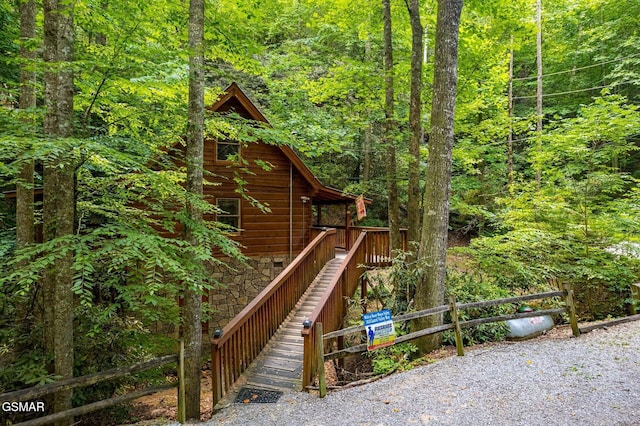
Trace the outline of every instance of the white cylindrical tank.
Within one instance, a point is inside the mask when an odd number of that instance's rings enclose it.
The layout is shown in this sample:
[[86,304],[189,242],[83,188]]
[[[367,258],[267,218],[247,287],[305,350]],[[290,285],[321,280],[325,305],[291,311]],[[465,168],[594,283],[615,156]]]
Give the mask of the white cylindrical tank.
[[505,322],[509,328],[509,332],[507,336],[508,339],[518,340],[523,339],[533,338],[554,327],[555,323],[552,317],[548,315],[541,316],[508,320]]

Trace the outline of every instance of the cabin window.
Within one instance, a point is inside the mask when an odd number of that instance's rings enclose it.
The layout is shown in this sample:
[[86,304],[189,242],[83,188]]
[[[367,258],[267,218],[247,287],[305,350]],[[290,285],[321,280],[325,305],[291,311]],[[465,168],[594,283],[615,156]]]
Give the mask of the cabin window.
[[216,202],[218,209],[220,210],[217,214],[217,221],[226,225],[233,227],[236,231],[231,232],[239,232],[240,228],[240,199],[228,198],[219,198]]
[[217,141],[216,146],[216,159],[219,161],[231,161],[235,159],[239,155],[240,149],[239,142],[231,140],[226,139]]

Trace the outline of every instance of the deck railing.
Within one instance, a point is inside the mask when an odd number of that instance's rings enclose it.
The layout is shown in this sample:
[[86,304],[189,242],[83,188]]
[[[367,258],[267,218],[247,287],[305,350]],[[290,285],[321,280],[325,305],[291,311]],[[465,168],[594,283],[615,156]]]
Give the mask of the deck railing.
[[367,245],[368,231],[362,231],[352,247],[351,250],[332,279],[330,285],[315,309],[309,317],[311,328],[305,328],[301,331],[304,341],[304,350],[302,380],[303,389],[308,386],[316,369],[314,353],[314,345],[316,341],[315,322],[322,322],[325,332],[331,332],[340,328],[347,309],[346,299],[354,294],[362,274],[362,268],[365,262]]
[[313,280],[327,262],[335,257],[335,243],[336,231],[332,228],[320,233],[286,269],[226,326],[222,329],[222,335],[213,339],[211,343],[213,394],[213,402],[214,406],[227,392],[262,350],[281,324],[289,314]]
[[[390,242],[389,228],[379,227],[351,227],[347,230],[344,226],[329,226],[331,225],[320,228],[313,228],[313,232],[318,233],[323,229],[331,228],[336,229],[336,248],[342,248],[350,251],[354,243],[361,234],[366,230],[368,234],[367,243],[368,244],[366,262],[367,266],[382,267],[391,265],[392,256]],[[402,248],[403,252],[408,250],[408,244],[407,229],[400,229],[400,233]]]

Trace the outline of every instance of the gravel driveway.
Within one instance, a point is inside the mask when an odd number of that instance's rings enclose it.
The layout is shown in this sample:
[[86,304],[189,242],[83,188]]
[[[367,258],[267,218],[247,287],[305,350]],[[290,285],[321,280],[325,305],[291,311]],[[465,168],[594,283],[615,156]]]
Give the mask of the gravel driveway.
[[276,404],[234,404],[218,412],[206,425],[410,425],[414,424],[453,425],[640,425],[640,321],[586,333],[577,339],[569,338],[570,330],[553,331],[554,337],[548,336],[522,342],[508,343],[467,351],[465,357],[449,357],[432,364],[394,375],[360,387],[331,392],[323,399],[304,393],[284,394]]

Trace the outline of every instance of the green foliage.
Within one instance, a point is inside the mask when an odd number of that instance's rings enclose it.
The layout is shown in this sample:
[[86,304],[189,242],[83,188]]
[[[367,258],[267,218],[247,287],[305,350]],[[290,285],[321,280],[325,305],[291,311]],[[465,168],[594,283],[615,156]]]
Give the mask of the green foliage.
[[[535,29],[531,1],[472,0],[465,3],[461,27],[458,95],[451,200],[451,229],[481,236],[460,253],[471,258],[467,273],[449,271],[448,291],[461,301],[495,298],[506,292],[545,290],[558,279],[575,284],[580,302],[595,316],[623,310],[629,284],[640,277],[638,261],[607,250],[623,241],[640,242],[639,138],[639,3],[635,0],[561,0],[544,5],[544,133],[540,150],[530,132],[535,128]],[[185,170],[175,167],[175,157],[182,151],[186,122],[188,66],[186,4],[172,0],[148,2],[77,2],[74,6],[75,33],[74,96],[76,139],[48,140],[42,136],[43,109],[20,111],[8,108],[17,104],[19,57],[17,2],[0,1],[0,188],[13,189],[16,173],[25,161],[36,161],[36,186],[42,185],[41,164],[71,152],[63,165],[77,170],[76,235],[15,251],[13,212],[4,207],[0,212],[0,357],[19,356],[0,375],[2,387],[52,381],[43,367],[46,357],[39,348],[42,330],[37,327],[39,277],[66,250],[74,251],[73,288],[78,300],[78,360],[93,351],[105,351],[99,368],[122,360],[107,359],[109,351],[119,351],[129,359],[145,356],[146,335],[131,318],[178,323],[180,314],[174,302],[186,286],[217,286],[201,263],[216,264],[212,251],[239,258],[239,246],[227,238],[228,228],[212,222],[203,227],[188,221],[184,209],[187,199],[212,216],[217,209],[205,200],[190,199],[183,189]],[[228,135],[247,143],[285,143],[295,148],[324,183],[374,198],[365,224],[386,226],[386,182],[383,177],[385,147],[380,142],[384,122],[381,52],[382,23],[379,8],[364,0],[250,1],[221,0],[207,5],[207,97],[211,103],[232,78],[251,86],[272,127],[243,122],[236,117],[207,117],[208,136]],[[396,72],[396,134],[401,204],[406,198],[408,89],[410,32],[405,4],[392,2]],[[401,256],[394,263],[387,278],[379,274],[369,295],[397,313],[406,311],[420,270]],[[434,50],[435,1],[421,3],[426,47],[423,99],[425,129],[428,125]],[[511,48],[515,51],[514,111],[510,119],[507,109],[508,60]],[[238,192],[266,212],[271,208],[242,190],[249,165],[236,157]],[[513,129],[514,184],[507,186],[507,135]],[[186,226],[194,228],[201,243],[195,248],[176,238]],[[500,337],[501,330],[469,330],[468,342]],[[542,184],[533,183],[533,164],[542,164]],[[39,59],[32,64],[41,83],[46,64]],[[401,361],[397,353],[379,362],[392,368]],[[371,161],[372,175],[365,181],[362,175],[366,155]],[[428,146],[424,143],[421,168],[426,166]],[[217,185],[217,176],[206,176],[209,185]],[[38,85],[38,106],[42,105],[42,87]],[[274,166],[261,161],[258,166],[268,170]],[[601,293],[612,295],[606,306]],[[23,318],[32,331],[19,327]]]
[[[452,269],[448,269],[447,276],[446,292],[448,296],[453,296],[457,303],[466,303],[499,299],[511,296],[514,294],[494,280],[480,273],[470,273]],[[504,340],[508,332],[508,328],[505,323],[490,323],[462,329],[463,344],[470,345],[487,342]],[[514,313],[514,308],[508,304],[499,306],[469,310],[458,310],[459,321],[465,321],[475,318],[490,317]],[[443,342],[455,346],[455,337],[453,331],[445,331],[443,335]]]
[[374,270],[375,271],[365,271],[362,279],[368,283],[367,292],[367,299],[379,305],[383,309],[387,309],[394,304],[393,294],[390,288],[387,275]]
[[407,313],[411,308],[412,300],[415,293],[417,284],[423,271],[419,262],[413,260],[418,249],[418,245],[413,242],[412,250],[407,252],[398,251],[392,262],[389,277],[393,286],[394,302],[392,313],[396,314]]
[[[64,155],[62,166],[76,170],[76,201],[75,234],[13,251],[15,229],[8,219],[0,230],[0,343],[2,364],[6,359],[8,368],[0,373],[0,387],[9,389],[54,380],[44,369],[47,359],[42,348],[42,312],[40,280],[44,271],[66,252],[73,252],[73,289],[78,303],[75,317],[76,375],[132,363],[148,357],[151,343],[146,330],[150,322],[159,320],[176,326],[181,320],[176,300],[187,287],[203,292],[217,284],[208,271],[208,266],[219,263],[214,253],[241,259],[239,245],[226,236],[228,229],[214,222],[202,225],[189,222],[184,207],[188,201],[210,216],[217,211],[207,200],[196,199],[184,190],[184,170],[177,167],[174,155],[179,155],[186,124],[187,80],[186,27],[184,23],[187,11],[183,4],[169,0],[152,4],[80,2],[74,6],[75,36],[75,138],[51,140],[42,135],[42,109],[23,111],[5,108],[5,79],[1,81],[0,134],[0,176],[2,189],[12,189],[17,171],[25,161],[35,161],[37,173],[41,173],[42,165]],[[76,402],[85,397],[110,396],[126,382],[108,384],[76,395]],[[192,228],[200,243],[194,247],[179,238],[185,226]],[[4,63],[4,59],[16,55],[14,48],[0,63],[0,76],[9,69],[16,76],[18,61]],[[11,18],[15,31],[17,14],[14,4],[1,2],[0,10],[10,9],[11,15],[1,14],[0,21]],[[34,66],[41,82],[44,64],[39,60]],[[215,58],[225,57],[225,50],[218,42]],[[4,54],[4,40],[15,32],[3,31],[0,41]],[[42,185],[41,175],[36,175],[36,186]],[[244,56],[228,52],[227,58]]]
[[[159,336],[152,336],[142,322],[132,317],[124,316],[111,306],[81,306],[76,309],[76,328],[74,370],[74,376],[80,376],[95,373],[113,368],[125,366],[149,359],[156,355],[162,355],[175,352],[176,344],[165,346],[159,354],[152,351],[163,339]],[[165,375],[160,370],[156,369],[120,379],[108,381],[74,392],[74,404],[83,405],[111,397],[126,386],[154,385],[166,381]]]
[[15,102],[16,98],[15,94],[7,91],[9,84],[15,85],[18,80],[18,73],[16,67],[12,65],[12,60],[17,55],[19,48],[17,41],[19,40],[19,15],[16,9],[12,7],[10,2],[4,0],[0,2],[0,105],[6,102]]
[[413,254],[409,252],[396,251],[391,267],[384,270],[365,271],[363,278],[368,282],[367,298],[376,303],[383,309],[389,309],[393,315],[397,315],[405,313],[411,310],[410,302],[411,302],[421,271],[417,264],[412,258]]
[[410,359],[411,359],[411,355],[417,352],[417,347],[409,343],[401,343],[392,346],[375,350],[371,353],[373,369],[374,374],[387,374],[398,371],[403,371],[411,368]]
[[536,292],[547,289],[548,281],[555,277],[559,276],[560,270],[570,259],[566,257],[571,255],[574,247],[566,240],[540,230],[532,229],[522,229],[491,237],[485,237],[473,240],[470,248],[456,248],[453,252],[472,256],[474,262],[469,267],[481,273],[493,278],[498,286],[513,291],[520,289]]
[[524,289],[531,292],[537,292],[553,290],[557,281],[573,283],[578,291],[578,297],[585,316],[601,317],[613,312],[624,313],[629,285],[637,280],[640,272],[640,262],[636,259],[610,253],[598,247],[589,247],[589,252],[585,253],[582,241],[576,240],[565,234],[557,234],[536,229],[526,228],[512,231],[498,236],[481,238],[474,241],[469,248],[455,250],[472,257],[473,263],[469,266],[485,277],[490,277],[495,285],[512,291]]

